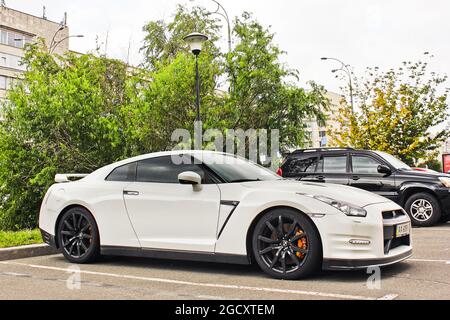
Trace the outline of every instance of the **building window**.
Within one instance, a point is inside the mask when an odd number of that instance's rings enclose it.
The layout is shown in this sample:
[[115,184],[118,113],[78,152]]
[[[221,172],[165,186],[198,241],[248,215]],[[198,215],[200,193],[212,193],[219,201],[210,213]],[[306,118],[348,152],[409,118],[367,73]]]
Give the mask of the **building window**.
[[7,78],[4,76],[0,76],[0,89],[5,90],[6,90],[7,86]]
[[11,77],[1,76],[0,77],[0,90],[8,90],[10,89],[17,83],[17,79]]
[[0,53],[0,67],[5,67],[20,70],[25,71],[26,69],[25,65],[21,64],[21,57],[9,54],[4,53]]
[[0,28],[0,43],[4,45],[7,45],[12,46],[18,48],[24,48],[25,45],[32,42],[32,37],[24,34]]

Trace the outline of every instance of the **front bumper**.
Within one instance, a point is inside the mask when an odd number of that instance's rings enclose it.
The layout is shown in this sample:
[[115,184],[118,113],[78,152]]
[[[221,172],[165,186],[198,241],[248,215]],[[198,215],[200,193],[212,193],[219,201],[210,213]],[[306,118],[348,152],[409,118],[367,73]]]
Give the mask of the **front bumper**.
[[372,205],[365,207],[368,213],[366,218],[349,217],[343,214],[331,215],[325,215],[324,217],[313,219],[321,234],[323,251],[323,269],[327,270],[362,269],[370,267],[391,265],[402,261],[412,256],[413,252],[411,234],[399,237],[396,237],[396,226],[406,224],[411,224],[410,219],[403,209],[391,201]]
[[442,210],[442,214],[445,216],[450,216],[450,189],[446,188],[436,189],[435,193],[441,204]]
[[413,255],[413,249],[410,250],[396,256],[389,257],[385,258],[363,260],[365,259],[357,260],[351,260],[329,259],[324,259],[322,267],[325,270],[338,270],[361,269],[366,269],[372,267],[379,267],[391,265],[398,263],[405,260],[409,258]]

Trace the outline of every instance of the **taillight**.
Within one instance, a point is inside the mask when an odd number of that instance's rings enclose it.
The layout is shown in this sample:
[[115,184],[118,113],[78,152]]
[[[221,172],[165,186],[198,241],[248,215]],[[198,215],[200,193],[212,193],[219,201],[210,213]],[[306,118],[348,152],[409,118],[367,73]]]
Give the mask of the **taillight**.
[[282,168],[279,168],[277,171],[277,175],[280,175],[278,176],[283,177],[283,172]]

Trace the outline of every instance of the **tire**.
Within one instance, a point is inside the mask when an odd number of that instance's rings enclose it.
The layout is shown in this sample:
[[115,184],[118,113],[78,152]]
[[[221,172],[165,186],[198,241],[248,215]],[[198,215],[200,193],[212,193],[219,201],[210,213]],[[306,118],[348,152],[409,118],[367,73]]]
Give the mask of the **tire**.
[[265,273],[274,278],[288,280],[297,280],[306,277],[319,270],[322,262],[322,248],[320,236],[312,222],[304,215],[292,209],[274,209],[262,217],[256,225],[252,237],[252,248],[254,257],[259,266]]
[[83,208],[77,207],[69,210],[63,215],[58,226],[58,243],[65,258],[71,263],[82,264],[93,262],[100,256],[100,245],[98,228],[94,219],[90,212]]
[[441,219],[442,214],[439,202],[433,195],[426,193],[418,193],[413,195],[407,200],[405,205],[405,209],[410,217],[414,226],[423,227],[429,227],[433,226],[438,223]]

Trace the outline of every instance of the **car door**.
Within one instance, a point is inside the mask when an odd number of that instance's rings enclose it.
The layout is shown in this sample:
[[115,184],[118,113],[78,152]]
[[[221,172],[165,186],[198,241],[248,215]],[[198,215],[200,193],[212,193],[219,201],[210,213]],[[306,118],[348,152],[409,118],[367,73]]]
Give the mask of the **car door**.
[[379,194],[392,200],[396,201],[398,197],[398,193],[395,184],[395,175],[391,174],[387,175],[378,172],[378,166],[387,164],[369,155],[363,154],[351,154],[351,162],[352,174],[350,178],[350,185],[354,187]]
[[349,171],[348,154],[343,152],[344,153],[323,154],[320,158],[316,172],[315,179],[318,182],[345,185],[349,185]]
[[[129,216],[142,247],[149,249],[205,252],[212,253],[215,247],[220,204],[220,191],[217,185],[209,181],[208,174],[202,167],[188,160],[183,164],[175,164],[170,156],[140,160],[137,165],[136,182],[129,184],[124,192],[124,198]],[[203,182],[201,188],[195,188],[191,185],[186,185],[178,183],[178,174],[187,171],[193,171],[201,175]]]

